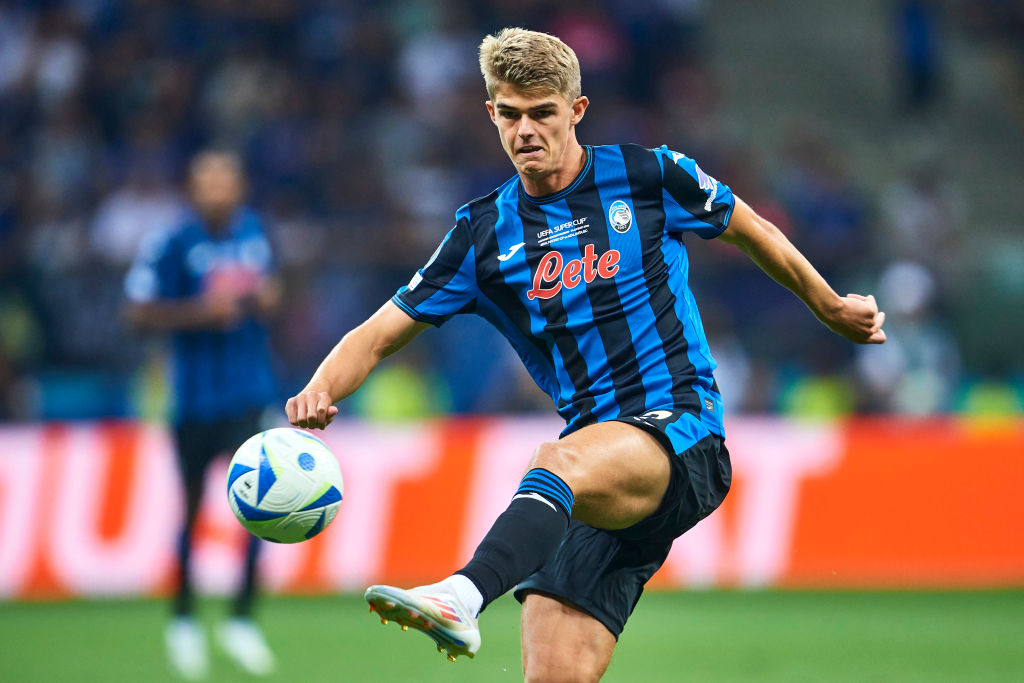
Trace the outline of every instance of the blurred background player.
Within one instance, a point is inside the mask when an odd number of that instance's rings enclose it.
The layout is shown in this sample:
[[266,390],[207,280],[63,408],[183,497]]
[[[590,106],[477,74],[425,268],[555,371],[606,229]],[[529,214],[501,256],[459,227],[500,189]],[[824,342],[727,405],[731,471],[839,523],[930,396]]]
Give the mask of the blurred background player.
[[[149,236],[126,279],[127,319],[138,329],[171,334],[175,404],[174,432],[185,495],[183,526],[178,547],[179,583],[173,599],[173,618],[165,633],[168,656],[177,673],[192,680],[204,677],[209,667],[205,636],[195,616],[190,561],[191,542],[208,466],[219,455],[228,454],[260,428],[262,409],[276,397],[266,319],[280,304],[280,287],[273,274],[272,252],[259,217],[242,204],[245,182],[239,157],[229,152],[206,151],[195,156],[189,168],[188,188],[193,207],[174,229]],[[266,674],[274,669],[274,658],[251,616],[256,587],[256,561],[260,541],[250,536],[246,552],[243,581],[233,605],[232,616],[218,630],[218,641],[228,655],[249,673]]]

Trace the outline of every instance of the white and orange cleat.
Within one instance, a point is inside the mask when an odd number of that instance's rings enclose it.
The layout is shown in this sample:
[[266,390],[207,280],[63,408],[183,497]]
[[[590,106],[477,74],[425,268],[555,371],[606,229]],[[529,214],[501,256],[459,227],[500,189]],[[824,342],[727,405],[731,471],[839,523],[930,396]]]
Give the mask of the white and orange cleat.
[[464,605],[459,597],[442,583],[407,590],[385,585],[374,585],[365,590],[364,597],[370,605],[370,611],[378,614],[383,625],[393,620],[406,630],[410,627],[421,631],[429,636],[436,642],[438,650],[446,655],[449,660],[454,662],[458,656],[474,657],[480,646],[481,640],[477,620]]

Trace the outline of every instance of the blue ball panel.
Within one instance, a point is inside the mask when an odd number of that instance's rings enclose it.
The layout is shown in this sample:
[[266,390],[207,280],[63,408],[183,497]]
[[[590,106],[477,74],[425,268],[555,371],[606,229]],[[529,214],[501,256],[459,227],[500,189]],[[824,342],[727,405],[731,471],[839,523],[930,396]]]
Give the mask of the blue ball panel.
[[242,475],[255,469],[240,463],[234,463],[229,473],[227,485],[230,492],[232,484]]
[[342,500],[342,495],[336,487],[331,486],[327,491],[314,501],[299,510],[301,511],[310,510],[329,505]]
[[267,492],[276,481],[276,476],[265,448],[266,447],[261,445],[259,469],[259,475],[257,497],[257,505],[260,503]]
[[261,510],[248,504],[239,497],[236,493],[232,492],[236,504],[242,516],[249,521],[265,521],[282,518],[288,514],[287,512],[269,512]]
[[305,539],[309,539],[316,535],[323,529],[326,511],[322,511],[316,523],[309,529],[305,535]]

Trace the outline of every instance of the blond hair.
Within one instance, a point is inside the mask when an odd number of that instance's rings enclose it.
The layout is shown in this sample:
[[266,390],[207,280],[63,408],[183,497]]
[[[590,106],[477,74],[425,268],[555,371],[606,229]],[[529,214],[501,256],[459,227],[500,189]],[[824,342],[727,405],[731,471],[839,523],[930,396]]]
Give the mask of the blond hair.
[[497,86],[502,83],[507,83],[528,94],[562,94],[570,104],[581,95],[581,80],[578,60],[573,50],[558,38],[549,34],[518,28],[504,28],[495,35],[489,35],[481,42],[479,50],[479,63],[489,97],[493,100]]

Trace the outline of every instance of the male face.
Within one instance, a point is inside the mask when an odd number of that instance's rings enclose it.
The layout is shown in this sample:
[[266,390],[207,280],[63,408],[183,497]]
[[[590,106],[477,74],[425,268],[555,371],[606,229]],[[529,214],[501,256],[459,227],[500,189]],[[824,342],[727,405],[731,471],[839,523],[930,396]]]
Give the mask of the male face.
[[533,180],[540,180],[561,170],[571,169],[575,174],[578,158],[567,158],[566,151],[575,140],[574,126],[581,120],[589,101],[583,95],[570,104],[563,95],[557,93],[543,94],[527,94],[506,83],[500,83],[495,89],[493,98],[486,103],[487,109],[499,132],[503,147],[520,175]]
[[242,199],[244,184],[237,161],[233,156],[224,154],[208,154],[198,159],[191,170],[190,190],[193,201],[201,214],[216,218],[222,218],[232,213]]

